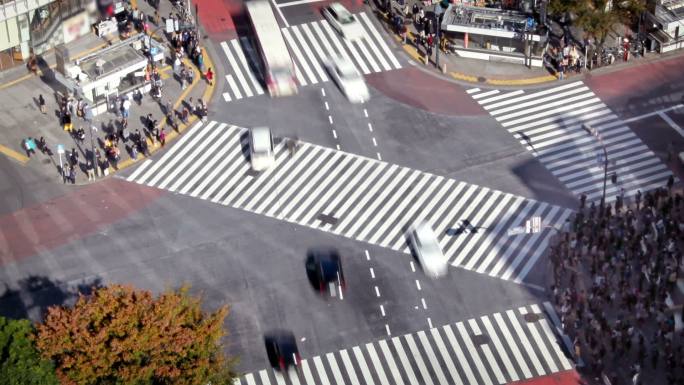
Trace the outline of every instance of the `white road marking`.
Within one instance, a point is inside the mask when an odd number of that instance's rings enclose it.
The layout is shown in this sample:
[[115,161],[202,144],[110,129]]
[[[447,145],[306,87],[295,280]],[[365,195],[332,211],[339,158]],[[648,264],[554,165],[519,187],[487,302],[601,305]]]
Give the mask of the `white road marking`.
[[377,298],[378,297],[380,297],[381,296],[379,290],[378,286],[376,286],[374,287]]

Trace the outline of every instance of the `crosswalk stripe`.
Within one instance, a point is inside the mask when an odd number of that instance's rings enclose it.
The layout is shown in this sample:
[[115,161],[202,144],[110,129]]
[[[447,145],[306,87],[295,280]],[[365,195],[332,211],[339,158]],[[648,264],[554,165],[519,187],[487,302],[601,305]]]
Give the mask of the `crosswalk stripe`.
[[[506,235],[506,229],[528,219],[530,213],[545,214],[544,225],[553,225],[564,212],[557,206],[552,206],[481,187],[384,162],[304,142],[293,155],[286,148],[287,138],[276,138],[274,152],[275,162],[269,169],[258,173],[250,172],[251,166],[243,152],[247,142],[248,129],[215,122],[195,126],[181,138],[182,145],[169,148],[175,155],[165,156],[136,175],[132,181],[177,192],[274,218],[409,253],[404,231],[417,220],[425,220],[431,225],[446,257],[453,265],[515,282],[522,280],[542,255],[540,247],[546,244],[548,231],[537,234],[522,234],[512,237]],[[646,164],[624,176],[623,183],[630,183],[635,178],[645,178],[652,165]],[[464,225],[462,221],[468,221],[471,227],[467,236],[455,236],[451,232]],[[332,221],[319,216],[323,214],[334,217]]]
[[329,365],[332,371],[333,375],[334,378],[337,385],[345,385],[345,383],[341,372],[336,361],[333,353],[327,353],[326,356]]
[[[500,385],[573,368],[572,362],[565,357],[554,332],[559,329],[549,324],[560,321],[553,320],[555,312],[550,304],[543,303],[548,312],[543,312],[540,305],[534,303],[505,311],[508,318],[504,319],[503,312],[480,316],[454,323],[458,338],[450,325],[418,331],[398,337],[383,339],[352,347],[356,366],[352,361],[347,349],[322,354],[301,361],[300,369],[289,368],[287,374],[268,368],[244,375],[236,384],[269,385],[274,382],[279,385],[288,384],[299,385],[300,374],[305,377],[304,383],[310,385],[331,385],[331,375],[335,385],[375,385],[405,385],[431,385],[495,384]],[[341,358],[344,370],[338,365],[337,352]],[[526,313],[535,313],[537,318],[527,318]],[[421,380],[415,376],[414,367],[420,372]],[[534,366],[538,373],[531,373],[530,365]],[[386,368],[390,371],[391,380],[387,375]],[[461,348],[461,343],[466,347],[465,353]],[[543,356],[544,363],[539,361],[539,356]],[[404,342],[408,348],[408,353],[403,347]],[[388,346],[391,339],[393,350]],[[447,343],[442,337],[442,332],[446,337]],[[545,372],[544,364],[550,371]],[[478,373],[473,372],[472,365]],[[415,341],[416,336],[421,343]],[[357,375],[362,377],[361,383]],[[376,350],[378,345],[381,353]],[[500,368],[501,363],[505,369]]]
[[444,342],[439,333],[439,329],[433,327],[430,331],[433,338],[443,360],[451,377],[452,382],[451,383],[455,385],[464,385],[453,362],[448,351]]
[[142,162],[130,176],[125,179],[130,182],[131,181],[135,180],[142,172],[146,170],[148,166],[152,163],[152,159],[147,159],[143,162]]
[[[253,94],[244,76],[242,71],[238,65],[227,43],[225,41],[220,43],[225,55],[227,58],[233,71],[237,78],[244,92],[247,97],[252,97]],[[240,47],[237,47],[236,51],[240,51]],[[236,96],[238,93],[236,90]]]
[[[546,310],[545,314],[547,314],[554,326],[555,333],[551,333],[551,335],[560,335],[565,347],[569,353],[573,351],[573,344],[568,335],[563,333],[562,326],[561,322],[553,306],[550,302],[546,301],[542,304]],[[576,361],[579,368],[585,365],[581,357],[576,356],[572,353],[570,353]]]
[[366,41],[365,39],[361,39],[353,42],[349,42],[345,40],[349,46],[357,46],[363,55],[367,62],[369,62],[374,72],[380,72],[381,70],[374,58],[370,53],[365,45]]
[[505,312],[515,332],[527,354],[528,358],[531,359],[533,365],[537,373],[537,375],[542,376],[546,374],[546,373],[533,348],[522,328],[513,310],[508,310]]
[[148,178],[155,176],[156,171],[167,161],[170,159],[172,159],[177,151],[184,148],[183,146],[186,141],[193,137],[197,133],[201,131],[202,123],[203,122],[199,122],[189,129],[187,133],[180,138],[160,159],[155,162],[152,167],[148,169],[146,173],[145,173],[136,180],[137,183],[148,184]]
[[225,92],[222,95],[224,99],[224,101],[228,102],[232,101],[232,99],[229,93]]
[[[443,212],[443,210],[448,199],[444,199],[445,195],[454,187],[455,181],[451,179],[448,179],[441,189],[429,203],[416,214],[414,220],[409,220],[409,224],[425,221],[428,216],[432,213],[436,213]],[[395,229],[393,232],[393,237],[394,243],[389,245],[393,249],[400,249],[405,244],[404,229]],[[441,203],[440,208],[435,210],[437,203]],[[435,227],[431,222],[431,226]]]
[[[297,61],[307,75],[308,79],[311,84],[317,84],[318,81],[312,71],[297,45],[296,44],[289,31],[286,27],[281,30],[282,34],[285,38],[289,47],[294,54]],[[305,85],[305,83],[301,85]]]
[[310,63],[318,75],[321,81],[327,81],[328,79],[320,63],[320,60],[315,57],[308,44],[301,33],[298,26],[291,26],[290,29],[294,35],[297,39],[296,41],[301,47],[306,54],[306,57],[309,58]]
[[[527,328],[532,336],[537,346],[541,352],[541,355],[544,359],[547,365],[551,372],[555,372],[559,370],[539,333],[535,325],[528,322],[527,324]],[[528,310],[524,307],[520,307],[518,310],[520,314],[524,315],[528,314]]]
[[[589,96],[585,91],[590,90],[585,86],[582,87],[574,88],[564,92],[551,94],[545,97],[536,99],[529,101],[515,104],[511,106],[498,109],[491,111],[490,114],[494,116],[500,115],[506,113],[515,113],[501,116],[498,118],[503,120],[529,112],[533,112],[542,109],[547,106],[550,107],[567,104],[566,102],[583,99]],[[527,108],[531,106],[531,110]]]
[[[347,49],[352,55],[358,66],[360,66],[364,74],[368,74],[371,72],[365,62],[356,48],[351,42],[346,39],[341,39],[342,42]],[[333,32],[330,26],[324,23],[325,28],[329,29],[332,34]],[[378,71],[373,71],[376,72]]]
[[403,379],[394,359],[387,343],[385,340],[380,340],[378,343],[381,349],[384,358],[386,363],[387,363],[391,373],[394,385],[404,385]]
[[330,385],[330,383],[326,373],[325,368],[321,359],[320,356],[315,356],[314,358],[313,356],[314,365],[318,374],[318,376],[322,385]]
[[395,69],[400,69],[401,65],[392,52],[385,41],[380,35],[377,29],[365,12],[361,12],[359,15],[361,19],[366,26],[371,35],[376,41],[382,50],[392,63]]
[[496,96],[494,96],[480,100],[478,99],[478,103],[479,103],[484,106],[488,103],[498,100],[509,98],[517,95],[524,94],[524,90],[516,90],[518,91],[514,91],[502,94],[496,94]]
[[383,368],[379,357],[372,343],[367,343],[365,346],[370,358],[374,368],[382,385],[388,385],[390,384]]
[[339,55],[331,45],[328,39],[324,33],[319,26],[319,21],[315,21],[310,23],[306,26],[314,32],[307,32],[315,36],[322,44],[325,50],[326,55],[326,59],[328,59]]
[[[333,43],[337,50],[346,60],[354,62],[349,55],[346,50],[343,46],[338,34],[334,31],[332,29],[328,23],[321,23],[322,28]],[[368,68],[355,51],[349,50],[356,61],[355,66],[364,74],[369,74],[370,72]]]
[[456,327],[463,342],[465,346],[469,353],[469,355],[473,361],[478,372],[486,385],[493,385],[490,377],[481,359],[479,354],[470,337],[463,323],[461,322],[456,322]]
[[471,96],[475,99],[478,99],[484,97],[493,95],[497,95],[501,92],[498,90],[492,90],[478,94],[474,94]]
[[[410,203],[414,210],[422,206],[423,202],[440,183],[441,179],[426,175],[421,175],[422,177],[406,196],[402,197],[402,201],[390,212],[388,217],[384,218],[388,210],[384,210],[380,213],[384,219],[380,222],[380,226],[369,239],[368,242],[373,243],[377,243],[385,233],[391,224],[391,223],[395,223],[398,218],[411,218],[410,212],[405,214],[404,211]],[[424,186],[429,183],[427,190],[423,190]],[[383,245],[384,241],[378,243]],[[417,199],[414,198],[419,194]],[[421,194],[418,192],[424,192]]]
[[[212,144],[208,147],[199,149],[193,153],[197,155],[197,159],[191,154],[178,168],[187,168],[167,189],[173,192],[177,191],[178,187],[186,181],[189,177],[194,176],[197,169],[205,164],[206,159],[215,151],[222,142],[230,133],[230,131],[224,129],[227,124],[220,124],[217,128],[213,129],[210,135],[206,138],[206,142]],[[184,191],[180,193],[186,193]]]
[[507,105],[521,102],[527,100],[550,94],[567,89],[580,86],[584,83],[580,82],[572,82],[574,83],[569,83],[556,87],[540,91],[535,92],[512,98],[510,98],[500,102],[492,104],[487,104],[485,108],[489,109],[496,108]]
[[374,385],[375,383],[371,375],[368,367],[362,353],[361,349],[356,345],[352,350],[359,366],[366,385]]
[[238,60],[244,69],[254,89],[258,95],[264,94],[264,90],[260,83],[256,79],[247,62],[246,58],[240,45],[237,39],[232,39],[231,43],[236,54]]
[[517,381],[520,379],[509,357],[497,335],[495,330],[492,324],[487,316],[482,316],[480,319],[485,328],[487,332],[487,336],[490,338],[493,343],[496,352],[499,357],[503,363],[509,378],[513,381]]
[[400,337],[393,337],[392,340],[393,345],[399,357],[402,367],[407,375],[409,381],[411,385],[419,385],[419,383],[409,361],[405,351],[402,345]]
[[406,341],[410,351],[416,364],[423,379],[423,384],[428,385],[432,385],[434,384],[431,377],[429,372],[424,362],[416,344],[411,333],[403,336]]
[[340,355],[342,359],[346,372],[351,383],[351,385],[360,385],[355,371],[351,360],[347,351],[344,349],[340,351]]
[[[148,184],[156,187],[163,188],[172,181],[174,177],[182,171],[182,169],[176,165],[180,160],[181,164],[189,159],[188,155],[193,153],[197,145],[202,142],[202,140],[207,133],[210,133],[216,122],[211,122],[210,125],[203,127],[196,136],[194,136],[187,146],[181,147],[181,151],[178,156],[170,159]],[[167,174],[168,171],[172,171],[168,175]],[[156,184],[160,181],[159,185]]]
[[[310,167],[315,172],[314,175],[307,175],[309,183],[308,183],[298,192],[297,197],[292,199],[280,210],[270,211],[265,214],[272,215],[279,219],[292,216],[289,213],[297,206],[301,207],[305,205],[305,201],[312,196],[319,196],[310,190],[315,187],[320,187],[324,184],[319,182],[320,179],[327,175],[336,175],[336,173],[346,163],[338,161],[344,156],[339,152],[334,152],[330,158],[326,158],[325,163],[319,167]],[[348,161],[349,157],[344,160]]]
[[231,89],[236,100],[242,99],[242,95],[231,73],[227,75],[225,75],[225,77]]
[[359,43],[364,43],[368,45],[370,50],[378,60],[382,66],[384,70],[388,71],[393,69],[385,59],[382,53],[378,48],[372,39],[370,35],[366,32],[365,34],[365,38],[359,41]]
[[[323,68],[323,63],[331,57],[325,52],[324,52],[315,36],[311,31],[308,24],[301,24],[300,26],[302,35],[307,37],[310,44],[314,51],[318,57],[318,62]],[[325,79],[327,80],[327,76]]]
[[424,331],[419,331],[417,334],[425,352],[439,383],[442,385],[448,385],[448,382],[442,370],[438,360]]
[[270,385],[271,383],[269,379],[268,374],[266,370],[260,370],[259,373],[261,380],[262,384],[266,385]]
[[[525,264],[513,281],[517,283],[523,282],[529,272],[541,256],[547,249],[552,233],[548,230],[542,237],[541,243],[535,247],[535,251],[530,255]],[[546,226],[555,229],[560,228],[570,216],[572,212],[566,209],[561,211],[559,216],[555,223]]]
[[529,379],[533,376],[523,356],[513,338],[509,330],[500,313],[495,313],[493,317],[497,325],[499,330],[503,336],[506,344],[512,352],[518,366],[522,371],[522,373],[525,379]]
[[573,368],[571,364],[565,355],[561,350],[559,345],[556,341],[556,339],[553,332],[550,328],[548,323],[541,310],[535,303],[530,306],[534,314],[540,315],[539,324],[545,336],[556,356],[559,360],[564,370],[569,370]]
[[477,384],[478,382],[475,377],[474,373],[471,368],[459,343],[450,325],[444,325],[443,329],[452,348],[455,351],[457,360],[460,366],[465,373],[467,380],[467,384]]

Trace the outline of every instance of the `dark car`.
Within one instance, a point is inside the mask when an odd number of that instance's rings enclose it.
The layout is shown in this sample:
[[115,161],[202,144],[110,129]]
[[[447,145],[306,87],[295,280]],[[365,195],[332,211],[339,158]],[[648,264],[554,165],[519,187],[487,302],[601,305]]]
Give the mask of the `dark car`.
[[294,335],[289,331],[280,330],[268,333],[264,338],[266,348],[269,361],[272,367],[278,368],[282,371],[286,371],[291,366],[298,367],[301,360]]
[[342,296],[342,292],[345,288],[345,281],[341,262],[341,258],[337,250],[333,249],[317,249],[309,252],[306,264],[307,271],[311,277],[314,285],[318,288],[321,293],[327,292],[332,296],[336,296],[338,287],[340,290],[340,296]]

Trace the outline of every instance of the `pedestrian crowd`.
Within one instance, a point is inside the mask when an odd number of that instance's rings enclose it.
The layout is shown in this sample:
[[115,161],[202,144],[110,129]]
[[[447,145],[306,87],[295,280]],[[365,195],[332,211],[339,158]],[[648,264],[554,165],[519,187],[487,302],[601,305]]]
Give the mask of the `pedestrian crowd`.
[[622,193],[612,205],[586,204],[586,195],[581,195],[579,212],[564,224],[551,248],[550,258],[553,268],[553,283],[551,287],[556,306],[560,311],[563,331],[573,340],[575,356],[583,358],[589,370],[598,377],[605,377],[614,385],[622,383],[647,384],[654,373],[663,373],[669,385],[684,384],[684,332],[675,330],[675,325],[681,322],[682,310],[674,312],[669,309],[668,299],[676,288],[677,279],[683,276],[684,261],[682,253],[684,245],[684,201],[682,193],[673,191],[674,178],[670,176],[666,186],[644,194],[638,191],[631,204],[626,204]]

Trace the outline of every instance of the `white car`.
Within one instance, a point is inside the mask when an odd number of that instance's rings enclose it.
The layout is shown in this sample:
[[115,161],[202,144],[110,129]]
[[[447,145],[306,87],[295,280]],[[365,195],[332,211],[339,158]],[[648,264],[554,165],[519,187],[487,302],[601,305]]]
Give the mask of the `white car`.
[[334,57],[327,62],[326,66],[331,77],[338,85],[343,93],[351,103],[362,103],[369,100],[370,96],[368,88],[363,77],[355,67],[351,61],[342,57]]
[[249,142],[250,160],[253,171],[262,171],[267,169],[273,165],[275,160],[273,141],[270,129],[267,127],[254,127],[249,132]]
[[324,16],[332,26],[335,29],[346,39],[352,41],[360,39],[364,37],[364,31],[356,17],[352,14],[340,3],[334,2],[323,9],[323,14]]
[[444,276],[448,273],[448,268],[447,261],[439,245],[438,241],[434,232],[429,224],[424,222],[420,222],[410,228],[408,236],[412,247],[415,252],[418,259],[425,274],[432,278],[436,278]]

